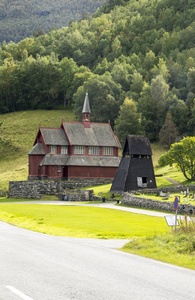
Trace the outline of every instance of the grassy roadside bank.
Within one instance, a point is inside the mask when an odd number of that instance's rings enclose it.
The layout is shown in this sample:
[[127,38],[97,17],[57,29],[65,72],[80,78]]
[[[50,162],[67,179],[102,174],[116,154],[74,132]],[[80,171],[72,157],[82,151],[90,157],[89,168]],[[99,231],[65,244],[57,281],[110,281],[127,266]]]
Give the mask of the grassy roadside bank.
[[190,269],[195,270],[195,234],[191,232],[186,234],[186,233],[179,232],[175,233],[168,232],[165,234],[159,235],[155,235],[152,237],[145,237],[136,239],[126,244],[121,250],[129,253],[134,254],[153,259]]

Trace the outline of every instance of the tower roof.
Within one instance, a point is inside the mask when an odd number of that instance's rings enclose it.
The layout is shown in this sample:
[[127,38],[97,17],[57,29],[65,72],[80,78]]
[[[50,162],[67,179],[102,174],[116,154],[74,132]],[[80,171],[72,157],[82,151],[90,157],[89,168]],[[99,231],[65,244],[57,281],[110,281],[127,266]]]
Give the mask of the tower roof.
[[86,94],[83,107],[82,113],[91,113],[89,102],[88,93],[87,91]]

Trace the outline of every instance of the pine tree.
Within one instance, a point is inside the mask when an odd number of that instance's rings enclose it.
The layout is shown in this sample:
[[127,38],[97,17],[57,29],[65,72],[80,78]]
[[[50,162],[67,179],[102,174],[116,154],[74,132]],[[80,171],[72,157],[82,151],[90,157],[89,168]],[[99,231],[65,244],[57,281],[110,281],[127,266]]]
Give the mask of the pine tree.
[[172,120],[171,114],[169,111],[166,116],[165,122],[161,129],[159,133],[159,138],[160,144],[163,144],[168,146],[169,148],[174,141],[178,134],[178,131],[176,126]]

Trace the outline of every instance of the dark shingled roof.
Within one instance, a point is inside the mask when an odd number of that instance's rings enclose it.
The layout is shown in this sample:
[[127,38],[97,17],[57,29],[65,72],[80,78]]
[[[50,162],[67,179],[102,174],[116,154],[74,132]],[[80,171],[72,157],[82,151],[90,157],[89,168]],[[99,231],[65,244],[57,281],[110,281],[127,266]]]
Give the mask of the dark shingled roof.
[[79,156],[73,155],[75,156],[70,156],[70,158],[67,163],[68,166],[92,166],[109,167],[118,167],[120,162],[120,158],[118,157],[111,157],[93,156]]
[[43,135],[46,145],[60,145],[64,146],[65,145],[69,145],[69,143],[63,129],[55,129],[41,128],[41,131]]
[[69,123],[64,122],[63,124],[67,134],[70,142],[72,145],[93,146],[101,146],[120,147],[116,140],[109,124],[100,124],[92,123],[90,124],[90,128],[85,128],[83,123]]
[[45,155],[45,156],[41,162],[41,165],[58,165],[77,166],[87,166],[114,167],[118,167],[120,162],[120,158],[118,157],[111,157],[91,156],[93,157],[87,156],[80,156],[74,155],[76,156],[62,155],[55,155],[47,154],[49,155]]
[[67,155],[57,155],[47,154],[43,159],[40,164],[41,165],[66,165],[67,160],[68,162],[69,156]]
[[45,153],[45,152],[41,143],[36,143],[33,147],[28,154],[33,155],[44,155]]
[[127,144],[128,142],[128,146],[129,154],[140,155],[152,155],[152,151],[150,146],[150,142],[148,138],[144,136],[138,135],[128,135],[126,141],[125,146],[123,152],[123,154],[125,150],[126,151]]

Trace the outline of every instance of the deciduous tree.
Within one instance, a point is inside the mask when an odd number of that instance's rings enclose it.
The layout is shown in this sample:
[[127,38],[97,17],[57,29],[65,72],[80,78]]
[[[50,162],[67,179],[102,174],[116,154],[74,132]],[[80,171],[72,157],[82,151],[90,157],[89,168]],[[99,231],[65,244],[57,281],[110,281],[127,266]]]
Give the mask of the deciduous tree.
[[124,143],[127,135],[130,134],[141,134],[141,119],[140,115],[137,111],[137,107],[135,102],[131,99],[126,98],[123,104],[120,108],[119,114],[115,122],[115,131],[122,145]]
[[176,165],[182,172],[186,179],[191,180],[195,180],[195,137],[187,137],[183,139],[178,143],[172,144],[169,151],[160,157],[159,162],[160,165],[170,165],[176,164]]

